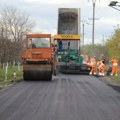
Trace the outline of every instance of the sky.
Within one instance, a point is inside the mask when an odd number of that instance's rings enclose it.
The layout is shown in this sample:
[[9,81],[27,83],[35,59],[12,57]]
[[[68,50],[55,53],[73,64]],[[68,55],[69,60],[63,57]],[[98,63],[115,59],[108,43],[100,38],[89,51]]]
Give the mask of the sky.
[[[119,26],[120,20],[120,11],[116,10],[109,6],[108,6],[111,0],[1,0],[0,5],[0,10],[7,6],[12,6],[19,9],[19,10],[23,11],[30,16],[33,21],[35,21],[36,25],[33,31],[39,33],[37,32],[47,33],[51,33],[52,35],[57,34],[58,14],[58,8],[80,8],[80,19],[81,23],[80,27],[81,31],[81,41],[82,39],[82,26],[84,20],[84,44],[87,44],[92,43],[92,28],[93,8],[93,1],[95,1],[95,19],[96,17],[95,24],[95,30],[94,43],[96,44],[101,43],[99,44],[103,44],[104,41],[114,34],[114,29]],[[120,2],[120,0],[118,0],[116,1]]]

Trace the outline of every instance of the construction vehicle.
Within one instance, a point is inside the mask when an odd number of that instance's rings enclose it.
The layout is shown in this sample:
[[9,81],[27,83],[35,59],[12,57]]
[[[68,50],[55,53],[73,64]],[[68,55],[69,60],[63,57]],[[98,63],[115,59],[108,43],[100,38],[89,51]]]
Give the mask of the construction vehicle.
[[[59,72],[62,73],[71,73],[80,74],[78,73],[83,74],[89,74],[91,69],[91,67],[87,64],[86,60],[89,58],[87,56],[80,53],[79,48],[78,50],[69,48],[70,47],[69,44],[66,50],[66,48],[61,49],[63,50],[61,51],[60,52],[59,48],[58,46],[58,51],[56,53],[57,67]],[[79,42],[80,40],[80,36],[78,35],[66,34],[62,35],[64,34],[56,34],[58,35],[54,35],[54,41],[57,41],[59,45],[60,40],[61,41],[65,41],[68,42],[68,44],[72,41],[72,42],[77,41]]]
[[79,17],[80,9],[74,8],[61,8],[59,9],[58,22],[58,34],[54,35],[54,43],[57,44],[57,50],[56,54],[57,64],[58,71],[64,73],[76,73],[89,74],[91,67],[87,65],[86,61],[84,60],[86,59],[85,55],[81,55],[80,42],[80,34],[79,36],[80,30],[80,19]]
[[26,37],[26,45],[25,50],[22,57],[23,63],[23,79],[26,80],[50,80],[52,79],[53,67],[52,49],[51,38],[51,34],[27,34]]

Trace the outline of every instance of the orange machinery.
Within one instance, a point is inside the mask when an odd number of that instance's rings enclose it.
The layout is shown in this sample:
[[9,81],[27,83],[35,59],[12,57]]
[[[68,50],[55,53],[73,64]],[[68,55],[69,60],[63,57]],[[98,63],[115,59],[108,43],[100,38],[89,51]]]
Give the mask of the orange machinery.
[[53,66],[52,49],[51,38],[51,34],[27,34],[26,37],[26,45],[25,50],[22,57],[23,61],[23,76],[24,80],[51,80],[52,78]]

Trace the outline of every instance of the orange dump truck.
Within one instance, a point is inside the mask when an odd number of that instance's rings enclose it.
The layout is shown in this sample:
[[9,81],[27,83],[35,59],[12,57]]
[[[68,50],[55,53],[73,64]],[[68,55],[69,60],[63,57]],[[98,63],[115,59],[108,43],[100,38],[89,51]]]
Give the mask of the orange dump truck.
[[52,79],[53,67],[52,49],[51,38],[51,34],[27,34],[26,37],[26,45],[25,50],[22,57],[23,63],[23,76],[24,80],[50,80]]

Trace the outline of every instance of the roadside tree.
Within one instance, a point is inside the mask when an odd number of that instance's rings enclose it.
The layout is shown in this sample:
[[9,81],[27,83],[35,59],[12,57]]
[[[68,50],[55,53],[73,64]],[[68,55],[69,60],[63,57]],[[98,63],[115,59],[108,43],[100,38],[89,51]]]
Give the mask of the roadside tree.
[[119,60],[120,62],[120,29],[115,29],[115,33],[114,34],[111,38],[107,40],[106,45],[108,51],[109,57],[109,58],[113,58],[113,57]]
[[22,46],[23,37],[26,33],[31,32],[35,24],[27,14],[14,7],[9,6],[7,7],[6,7],[0,11],[0,61],[1,63],[8,62],[15,62],[13,61],[19,62],[21,58],[21,54],[23,47],[22,48],[23,44]]

